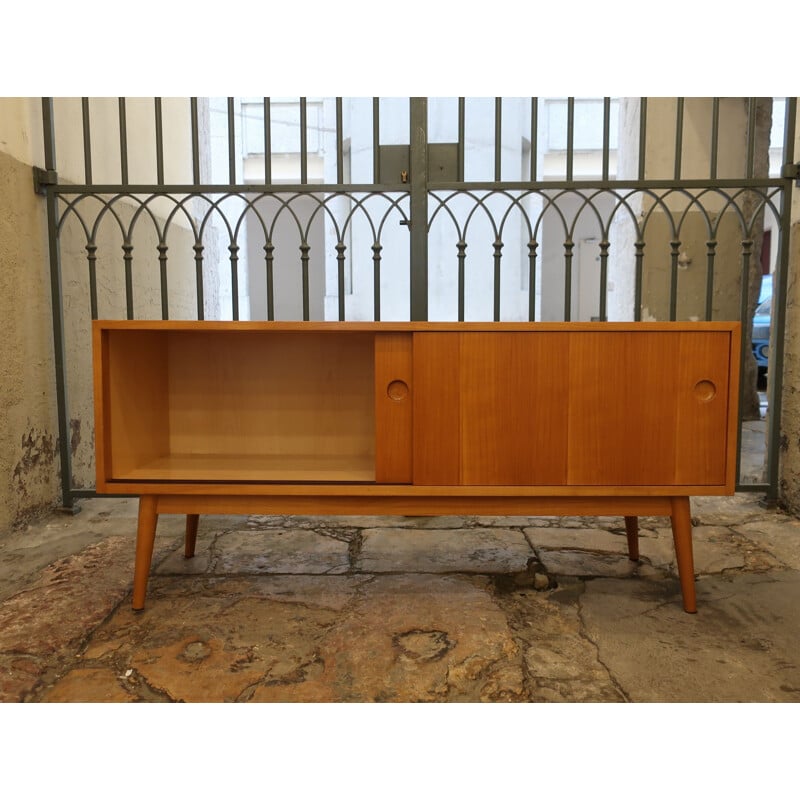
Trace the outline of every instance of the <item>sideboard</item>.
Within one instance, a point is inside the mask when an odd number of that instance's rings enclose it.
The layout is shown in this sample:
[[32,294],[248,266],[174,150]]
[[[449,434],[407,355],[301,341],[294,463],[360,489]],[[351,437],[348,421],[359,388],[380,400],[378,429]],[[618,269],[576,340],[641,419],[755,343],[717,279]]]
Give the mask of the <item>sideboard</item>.
[[684,610],[696,611],[689,497],[733,493],[735,487],[740,324],[731,322],[601,323],[256,322],[102,321],[93,322],[94,383],[97,492],[140,496],[132,606],[143,610],[159,514],[186,514],[186,557],[193,556],[200,514],[619,515],[625,518],[630,559],[638,560],[638,516],[650,515],[670,517]]

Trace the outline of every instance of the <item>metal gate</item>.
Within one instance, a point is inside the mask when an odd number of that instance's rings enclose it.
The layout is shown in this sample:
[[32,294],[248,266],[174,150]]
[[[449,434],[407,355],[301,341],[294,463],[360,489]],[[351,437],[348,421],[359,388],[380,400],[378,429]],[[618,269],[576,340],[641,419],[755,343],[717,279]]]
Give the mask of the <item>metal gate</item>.
[[[392,98],[42,99],[46,169],[35,169],[34,182],[47,201],[63,504],[70,509],[80,497],[93,496],[93,438],[79,435],[91,427],[90,320],[98,318],[427,319],[489,320],[738,319],[743,321],[741,447],[753,439],[764,456],[752,475],[741,452],[737,489],[764,492],[768,503],[777,500],[778,448],[791,189],[798,172],[794,159],[796,97],[774,103],[773,116],[784,121],[779,133],[761,120],[773,100],[730,98]],[[773,282],[766,390],[761,395],[766,418],[752,412],[759,376],[750,336],[762,272]]]

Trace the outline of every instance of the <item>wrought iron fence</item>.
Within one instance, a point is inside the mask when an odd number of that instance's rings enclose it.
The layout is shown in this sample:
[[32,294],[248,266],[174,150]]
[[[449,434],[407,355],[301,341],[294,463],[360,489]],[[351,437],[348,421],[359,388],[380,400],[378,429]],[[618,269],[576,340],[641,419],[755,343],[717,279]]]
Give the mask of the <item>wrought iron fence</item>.
[[[140,99],[135,126],[129,100],[117,99],[113,126],[107,110],[93,118],[93,100],[58,101],[81,122],[80,153],[72,155],[72,176],[56,170],[56,150],[79,147],[56,125],[57,102],[44,98],[45,169],[36,173],[37,187],[47,197],[64,505],[91,494],[92,452],[70,449],[70,427],[92,411],[85,377],[89,320],[98,318],[429,319],[531,320],[570,319],[740,319],[749,332],[764,264],[773,281],[773,313],[764,460],[754,477],[740,473],[739,486],[776,498],[785,289],[791,180],[788,173],[771,174],[759,99],[674,99],[670,106],[672,145],[664,147],[663,102],[655,128],[653,106],[644,98],[635,101],[556,99],[441,99],[410,98],[402,108],[400,144],[379,98],[296,100],[289,115],[286,102],[185,99],[176,124],[175,101],[152,100],[152,134],[143,145]],[[780,109],[785,125],[774,155],[779,166],[792,163],[796,102],[789,97]],[[741,358],[753,385],[757,375],[746,335]],[[702,147],[694,136],[699,114],[707,135]],[[747,394],[756,386],[743,383],[743,424],[747,423]],[[436,120],[442,108],[450,114],[449,128]],[[738,114],[742,130],[732,134],[729,120]],[[309,150],[309,105],[315,121]],[[140,172],[156,180],[134,180]]]

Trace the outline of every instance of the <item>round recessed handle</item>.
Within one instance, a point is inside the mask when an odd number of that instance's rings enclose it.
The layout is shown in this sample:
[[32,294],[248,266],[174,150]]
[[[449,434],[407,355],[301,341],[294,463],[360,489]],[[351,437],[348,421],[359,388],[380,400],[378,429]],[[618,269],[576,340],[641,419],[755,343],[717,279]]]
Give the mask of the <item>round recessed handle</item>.
[[693,390],[695,396],[699,402],[708,403],[716,396],[717,389],[714,383],[709,380],[701,380],[696,383]]
[[403,380],[392,380],[387,387],[387,396],[394,401],[402,401],[409,395],[409,387]]

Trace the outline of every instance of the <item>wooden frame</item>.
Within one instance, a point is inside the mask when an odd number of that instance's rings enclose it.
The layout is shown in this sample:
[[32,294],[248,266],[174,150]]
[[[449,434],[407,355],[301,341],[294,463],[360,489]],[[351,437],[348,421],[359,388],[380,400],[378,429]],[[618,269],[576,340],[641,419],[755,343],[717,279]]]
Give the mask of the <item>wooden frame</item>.
[[638,559],[638,515],[665,515],[671,518],[685,610],[696,611],[688,496],[734,493],[740,332],[739,323],[317,323],[96,321],[94,329],[97,491],[140,495],[133,607],[143,609],[158,514],[187,514],[186,555],[193,555],[199,513],[399,514],[612,514],[625,516],[630,558]]

